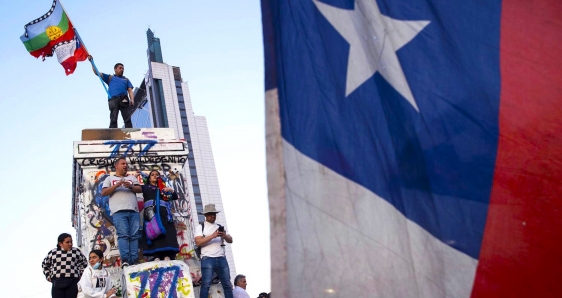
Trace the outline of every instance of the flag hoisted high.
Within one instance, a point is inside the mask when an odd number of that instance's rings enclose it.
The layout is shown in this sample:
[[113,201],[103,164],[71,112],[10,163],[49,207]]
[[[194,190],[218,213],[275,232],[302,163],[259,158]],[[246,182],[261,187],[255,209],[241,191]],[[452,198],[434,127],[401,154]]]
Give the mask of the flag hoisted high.
[[436,1],[432,0],[262,0],[266,80],[267,156],[271,227],[272,289],[276,297],[548,297],[562,296],[562,256],[562,136],[562,40],[562,1],[553,0]]
[[53,52],[57,54],[58,61],[62,64],[67,75],[73,73],[76,67],[76,62],[86,60],[88,55],[65,11],[59,0],[54,0],[50,10],[42,16],[30,22],[24,26],[25,32],[20,38],[26,48],[31,55],[37,58],[42,57],[44,61],[44,58],[53,56]]

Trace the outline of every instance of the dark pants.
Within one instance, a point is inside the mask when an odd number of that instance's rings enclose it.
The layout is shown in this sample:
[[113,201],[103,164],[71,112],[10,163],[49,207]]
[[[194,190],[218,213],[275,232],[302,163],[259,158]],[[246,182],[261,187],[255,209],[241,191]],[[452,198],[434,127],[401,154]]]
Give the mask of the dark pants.
[[[124,122],[126,128],[132,128],[131,115],[132,109],[126,96],[121,96],[119,97],[112,97],[108,102],[110,113],[110,124],[109,128],[117,128],[117,120],[119,111],[121,111],[121,115]],[[125,98],[126,102],[122,102]]]
[[55,288],[56,279],[53,281],[51,294],[52,292],[52,298],[76,298],[78,293],[78,289],[77,285],[80,279],[76,278],[60,278],[56,280],[69,279],[71,279],[72,280],[69,286],[63,289],[59,289]]
[[167,257],[171,258],[169,259],[171,260],[175,260],[175,259],[177,252],[157,252],[155,253],[154,254],[154,258],[160,258],[158,259],[163,260]]

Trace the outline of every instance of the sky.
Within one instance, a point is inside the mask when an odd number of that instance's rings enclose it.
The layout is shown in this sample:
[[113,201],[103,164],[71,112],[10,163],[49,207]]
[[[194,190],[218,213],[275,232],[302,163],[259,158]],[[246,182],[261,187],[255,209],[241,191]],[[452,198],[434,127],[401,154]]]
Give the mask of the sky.
[[[114,64],[118,62],[125,64],[125,74],[135,86],[139,85],[148,69],[146,55],[146,31],[149,27],[161,41],[164,62],[181,68],[183,79],[188,82],[195,115],[206,116],[228,225],[234,240],[232,245],[237,271],[247,276],[249,297],[270,291],[269,225],[265,163],[263,48],[259,1],[195,0],[168,1],[124,0],[75,1],[65,0],[63,5],[100,71],[110,73]],[[52,0],[26,0],[14,1],[0,0],[0,89],[2,93],[0,100],[0,163],[6,179],[1,197],[0,236],[0,287],[4,298],[50,297],[50,285],[42,274],[41,263],[48,251],[55,247],[57,235],[64,232],[76,235],[71,223],[71,202],[73,141],[80,141],[82,129],[108,127],[109,114],[105,92],[99,81],[93,74],[89,62],[80,62],[74,74],[67,76],[55,57],[42,61],[29,55],[19,38],[24,32],[24,25],[47,12]]]

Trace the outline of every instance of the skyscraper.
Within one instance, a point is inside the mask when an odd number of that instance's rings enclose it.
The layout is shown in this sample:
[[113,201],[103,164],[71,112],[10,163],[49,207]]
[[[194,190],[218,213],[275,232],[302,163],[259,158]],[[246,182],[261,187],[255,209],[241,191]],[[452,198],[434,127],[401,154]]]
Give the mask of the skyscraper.
[[[217,223],[223,225],[228,230],[217,177],[207,124],[205,116],[194,116],[187,82],[182,79],[181,72],[179,67],[169,65],[163,62],[160,39],[154,36],[153,30],[147,29],[147,45],[148,71],[139,87],[135,91],[135,110],[132,116],[133,126],[137,128],[172,128],[178,137],[186,140],[189,150],[188,161],[184,168],[184,175],[189,195],[192,208],[191,216],[192,230],[198,224],[206,219],[197,213],[203,211],[203,206],[207,204],[214,204],[221,211],[217,216]],[[236,272],[231,246],[226,244],[226,256],[229,263],[232,279]]]

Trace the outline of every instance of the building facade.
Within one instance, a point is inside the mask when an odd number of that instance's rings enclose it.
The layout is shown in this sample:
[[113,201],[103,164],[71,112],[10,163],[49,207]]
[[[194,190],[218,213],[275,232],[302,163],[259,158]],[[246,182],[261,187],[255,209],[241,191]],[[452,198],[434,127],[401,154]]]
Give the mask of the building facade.
[[[135,110],[132,116],[133,128],[172,128],[178,137],[186,140],[189,152],[188,157],[183,173],[192,208],[190,221],[194,231],[196,225],[205,220],[204,216],[197,214],[203,211],[203,206],[207,204],[214,204],[221,211],[217,216],[216,222],[228,228],[218,182],[207,123],[205,117],[194,115],[188,84],[182,78],[180,68],[163,63],[160,41],[149,28],[147,34],[148,47],[147,51],[148,65],[149,69],[142,83],[135,91]],[[231,273],[231,278],[235,278],[236,272],[231,246],[227,244],[225,250]]]

